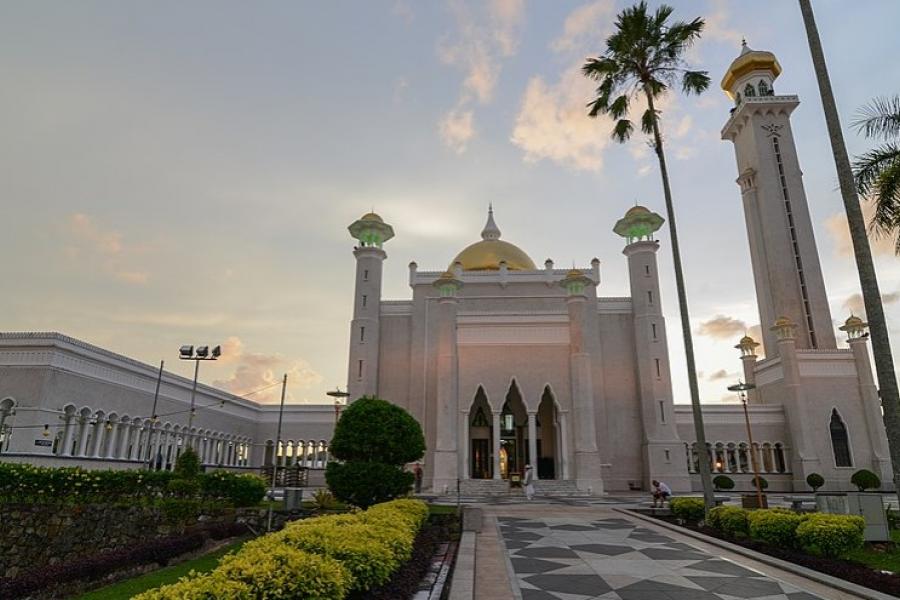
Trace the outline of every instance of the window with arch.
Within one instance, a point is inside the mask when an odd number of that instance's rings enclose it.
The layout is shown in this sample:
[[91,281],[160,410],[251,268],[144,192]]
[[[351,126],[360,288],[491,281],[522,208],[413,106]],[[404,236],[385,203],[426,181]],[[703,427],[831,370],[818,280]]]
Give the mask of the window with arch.
[[835,463],[836,467],[852,467],[852,463],[847,428],[836,409],[833,409],[829,427]]
[[744,96],[749,98],[750,97],[754,97],[757,95],[756,90],[751,83],[747,83],[744,89]]
[[490,423],[482,407],[478,407],[472,417],[471,426],[474,427],[490,427]]
[[772,90],[765,80],[760,80],[758,85],[759,95],[762,96],[768,96],[772,95]]
[[774,447],[774,460],[777,473],[784,473],[787,471],[786,467],[786,463],[784,449],[783,445],[780,443],[776,443]]

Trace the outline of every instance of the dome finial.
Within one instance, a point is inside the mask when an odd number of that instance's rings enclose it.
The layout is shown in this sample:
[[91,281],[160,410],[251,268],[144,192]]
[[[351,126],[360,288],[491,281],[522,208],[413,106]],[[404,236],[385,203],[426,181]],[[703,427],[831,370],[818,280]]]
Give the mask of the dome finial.
[[489,210],[487,222],[481,234],[482,240],[499,240],[501,236],[501,233],[494,220],[493,213],[492,203],[489,203]]

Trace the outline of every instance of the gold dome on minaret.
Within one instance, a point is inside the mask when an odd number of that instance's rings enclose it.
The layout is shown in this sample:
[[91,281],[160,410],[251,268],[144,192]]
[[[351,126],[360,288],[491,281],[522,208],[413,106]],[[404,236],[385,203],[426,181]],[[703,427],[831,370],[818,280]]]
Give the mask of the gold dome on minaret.
[[733,99],[732,88],[740,78],[754,71],[770,71],[774,80],[782,73],[782,68],[773,52],[750,49],[744,39],[740,55],[731,63],[721,82],[721,87],[726,94]]
[[500,240],[501,232],[494,222],[492,206],[490,208],[487,222],[482,232],[482,240],[470,245],[460,252],[449,265],[451,270],[456,263],[461,263],[463,271],[496,271],[500,269],[501,263],[505,263],[508,270],[523,270],[527,271],[536,270],[535,264],[525,252],[513,244]]

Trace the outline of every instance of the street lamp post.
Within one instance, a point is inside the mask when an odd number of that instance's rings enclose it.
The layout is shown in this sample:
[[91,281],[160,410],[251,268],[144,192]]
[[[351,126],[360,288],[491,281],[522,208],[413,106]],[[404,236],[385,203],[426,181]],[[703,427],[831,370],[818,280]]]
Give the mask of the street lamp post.
[[756,385],[751,383],[744,383],[739,381],[737,384],[729,386],[727,389],[738,393],[742,403],[747,431],[751,461],[751,465],[753,470],[755,487],[756,487],[758,508],[763,508],[762,490],[757,461],[750,422],[746,392],[756,388]]
[[199,365],[202,360],[217,360],[221,353],[221,346],[216,346],[210,351],[209,346],[201,346],[195,347],[191,345],[182,345],[179,350],[179,358],[182,360],[191,360],[195,361],[195,367],[194,376],[190,399],[190,409],[188,423],[188,433],[190,433],[195,412],[195,398],[198,381]]
[[334,398],[335,416],[335,426],[339,420],[341,411],[350,393],[341,390],[338,386],[335,390],[326,392],[327,396]]

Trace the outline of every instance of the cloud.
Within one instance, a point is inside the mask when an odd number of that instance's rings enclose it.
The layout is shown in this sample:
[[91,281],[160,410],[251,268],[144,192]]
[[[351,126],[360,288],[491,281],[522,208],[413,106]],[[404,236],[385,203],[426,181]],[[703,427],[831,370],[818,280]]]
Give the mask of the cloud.
[[473,111],[469,110],[461,111],[455,109],[443,117],[439,124],[439,130],[440,136],[446,145],[458,153],[464,152],[469,141],[474,137],[475,133],[473,122]]
[[581,49],[599,43],[607,34],[615,15],[615,3],[610,0],[600,0],[578,7],[569,14],[564,22],[562,35],[551,43],[551,49],[557,52],[569,52]]
[[728,379],[736,379],[738,376],[738,374],[729,372],[725,369],[719,369],[709,375],[707,379],[712,382],[713,381],[718,381]]
[[703,32],[703,37],[705,39],[731,43],[735,45],[736,50],[739,48],[744,36],[739,31],[728,26],[727,22],[729,18],[726,1],[722,0],[711,0],[712,11],[707,12],[704,18],[706,25]]
[[[835,253],[839,256],[853,257],[853,246],[850,236],[849,227],[845,212],[841,211],[832,215],[825,220],[825,227],[834,246]],[[871,251],[874,255],[891,256],[895,254],[894,241],[888,236],[875,236],[869,235],[869,242]],[[874,206],[872,202],[863,200],[861,206],[864,219],[867,224],[871,221],[874,211]]]
[[730,339],[740,335],[749,329],[747,324],[743,321],[722,315],[716,315],[715,317],[707,321],[701,323],[697,330],[697,334],[718,339]]
[[403,21],[405,25],[411,25],[415,18],[415,13],[412,6],[408,0],[395,0],[392,6],[391,11],[392,13]]
[[102,228],[88,215],[81,213],[74,213],[69,216],[63,227],[68,243],[64,249],[65,254],[72,260],[84,265],[99,265],[103,271],[119,281],[132,285],[146,285],[149,280],[149,274],[145,271],[135,268],[129,264],[131,257],[140,251],[137,247],[125,244],[122,235],[118,232]]
[[[861,293],[855,293],[848,297],[843,304],[843,308],[850,313],[858,316],[865,317],[866,313],[862,295]],[[897,303],[900,299],[900,292],[882,293],[882,304],[887,305]]]
[[[322,382],[322,377],[304,360],[290,360],[279,354],[269,354],[245,352],[242,341],[237,337],[229,337],[222,345],[222,353],[221,362],[234,364],[235,368],[230,378],[213,381],[213,386],[223,389],[239,396],[246,396],[250,399],[262,403],[272,403],[280,401],[280,389],[278,385],[284,373],[288,374],[288,389],[307,389]],[[285,400],[293,401],[295,396],[288,390]]]
[[471,105],[476,102],[483,105],[492,102],[500,72],[502,60],[511,56],[517,52],[524,9],[523,0],[492,0],[485,5],[477,4],[472,8],[462,0],[454,0],[449,4],[456,21],[456,32],[452,39],[445,37],[439,42],[437,50],[438,56],[443,63],[459,68],[465,73],[456,105],[440,119],[439,128],[442,141],[459,153],[465,151],[467,141],[475,135]]
[[566,72],[555,85],[548,85],[541,76],[532,77],[527,86],[511,137],[512,143],[523,150],[525,162],[536,162],[545,158],[576,170],[599,171],[603,165],[603,152],[610,143],[609,132],[612,126],[611,121],[602,115],[596,119],[589,119],[585,105],[593,93],[593,84],[581,75],[579,68],[575,67]]

